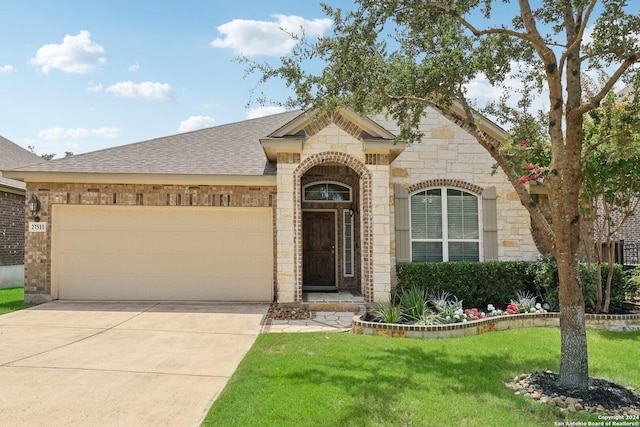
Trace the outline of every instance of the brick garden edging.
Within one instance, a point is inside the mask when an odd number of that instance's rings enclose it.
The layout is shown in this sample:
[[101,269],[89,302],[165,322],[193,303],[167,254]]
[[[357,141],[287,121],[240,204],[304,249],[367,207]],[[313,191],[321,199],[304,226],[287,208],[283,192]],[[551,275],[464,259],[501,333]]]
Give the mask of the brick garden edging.
[[[489,332],[500,331],[519,328],[542,327],[559,327],[559,313],[534,313],[530,314],[518,314],[498,316],[469,322],[440,325],[418,325],[394,324],[364,321],[360,315],[354,316],[352,324],[352,333],[357,334],[405,338],[435,339],[444,338],[456,338],[481,334]],[[588,329],[628,332],[633,331],[640,331],[640,314],[620,315],[606,315],[586,314],[586,323]]]

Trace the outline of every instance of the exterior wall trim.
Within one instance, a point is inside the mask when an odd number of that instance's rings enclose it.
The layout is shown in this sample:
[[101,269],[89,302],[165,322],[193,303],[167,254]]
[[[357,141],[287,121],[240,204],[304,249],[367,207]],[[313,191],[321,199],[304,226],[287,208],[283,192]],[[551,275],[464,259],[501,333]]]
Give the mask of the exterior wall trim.
[[448,179],[434,179],[421,182],[416,184],[410,185],[407,189],[408,193],[411,194],[417,192],[421,190],[426,189],[433,187],[453,187],[463,189],[475,193],[476,195],[481,196],[484,190],[482,187],[472,184],[462,180]]

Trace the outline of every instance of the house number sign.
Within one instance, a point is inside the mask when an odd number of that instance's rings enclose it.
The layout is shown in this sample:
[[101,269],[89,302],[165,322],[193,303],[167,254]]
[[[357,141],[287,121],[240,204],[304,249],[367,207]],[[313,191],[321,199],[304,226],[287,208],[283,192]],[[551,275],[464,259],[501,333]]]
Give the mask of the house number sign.
[[46,232],[47,228],[47,223],[45,222],[36,222],[30,221],[28,225],[29,225],[29,232]]

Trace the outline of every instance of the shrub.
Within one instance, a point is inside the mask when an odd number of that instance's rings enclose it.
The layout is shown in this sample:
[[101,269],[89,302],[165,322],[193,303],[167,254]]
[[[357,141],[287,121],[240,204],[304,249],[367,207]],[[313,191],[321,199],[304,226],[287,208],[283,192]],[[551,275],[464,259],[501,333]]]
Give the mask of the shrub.
[[[533,267],[534,273],[535,294],[540,296],[544,302],[548,303],[555,312],[559,309],[558,295],[559,281],[556,260],[551,256],[546,256],[535,262]],[[581,282],[587,310],[594,310],[596,303],[596,291],[598,283],[596,267],[595,263],[581,263],[579,267]],[[621,265],[614,265],[614,274],[611,289],[611,293],[610,306],[612,310],[620,308],[625,299],[625,295],[627,288],[626,279]],[[603,263],[601,269],[602,281],[603,287],[606,282],[608,273],[608,263]]]
[[486,307],[489,303],[504,307],[510,302],[510,298],[520,292],[535,292],[531,270],[531,262],[520,261],[506,262],[491,261],[486,262],[407,263],[403,264],[398,264],[397,269],[400,290],[409,289],[417,286],[426,290],[426,294],[434,294],[443,290],[455,295],[468,307]]
[[640,266],[636,266],[636,267],[626,272],[627,285],[626,294],[628,299],[634,299],[640,296]]
[[[500,306],[508,306],[513,295],[530,293],[541,303],[546,303],[555,311],[559,309],[558,298],[559,281],[556,262],[552,256],[545,256],[536,261],[445,262],[441,263],[406,263],[397,265],[398,285],[399,292],[415,288],[423,289],[427,296],[443,291],[457,296],[468,307],[485,307],[489,304]],[[640,281],[640,270],[633,276],[636,284],[628,286],[621,266],[615,265],[610,309],[614,310],[620,307],[630,289],[636,289]],[[593,264],[580,263],[580,273],[587,309],[595,309],[597,275]],[[607,265],[602,266],[603,284],[607,280]]]

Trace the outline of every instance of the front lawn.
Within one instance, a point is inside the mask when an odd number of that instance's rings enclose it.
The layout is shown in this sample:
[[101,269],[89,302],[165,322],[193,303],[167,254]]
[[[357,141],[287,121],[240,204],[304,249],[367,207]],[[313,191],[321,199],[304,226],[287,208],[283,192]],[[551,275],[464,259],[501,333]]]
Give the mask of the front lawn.
[[20,287],[15,287],[17,288],[0,289],[0,315],[10,312],[26,308],[33,306],[32,304],[24,304],[24,288]]
[[[464,338],[432,340],[398,339],[335,333],[261,334],[215,403],[203,423],[208,426],[553,426],[566,420],[597,421],[597,417],[562,412],[558,409],[515,394],[503,384],[519,374],[543,370],[558,371],[560,334],[558,329],[533,328],[492,333]],[[618,333],[589,331],[590,376],[602,377],[620,384],[640,388],[640,371],[637,367],[640,356],[640,333]]]

